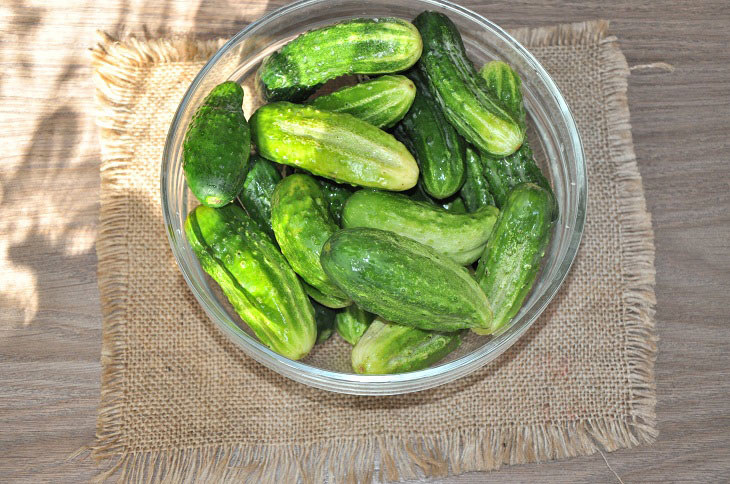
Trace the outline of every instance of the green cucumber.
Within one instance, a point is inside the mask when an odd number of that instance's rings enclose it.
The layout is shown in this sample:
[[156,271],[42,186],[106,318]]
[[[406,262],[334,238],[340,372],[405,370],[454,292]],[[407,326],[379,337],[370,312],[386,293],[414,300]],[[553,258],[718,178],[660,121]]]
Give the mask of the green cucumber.
[[311,301],[314,309],[317,331],[317,336],[316,343],[322,343],[330,338],[335,329],[335,319],[338,312],[315,301]]
[[391,321],[428,330],[451,331],[474,327],[490,328],[492,316],[489,302],[477,283],[465,269],[426,245],[388,231],[363,227],[339,230],[322,247],[321,262],[327,275],[357,304],[364,310],[380,315]]
[[324,306],[335,309],[349,307],[353,302],[347,297],[342,298],[332,295],[326,294],[320,291],[319,290],[303,281],[301,281],[305,291],[312,299]]
[[240,202],[250,217],[260,225],[262,229],[266,232],[274,239],[275,236],[271,224],[271,197],[277,184],[282,178],[279,172],[271,162],[257,155],[252,155],[251,160],[251,167],[247,175],[242,189],[238,196]]
[[427,77],[430,90],[448,120],[465,139],[481,150],[497,156],[506,156],[516,151],[524,141],[525,130],[509,111],[487,89],[486,81],[480,76],[467,56],[460,34],[451,20],[443,14],[428,11],[420,14],[414,21],[423,39],[423,53],[417,65]]
[[418,178],[418,165],[405,146],[399,142],[391,135],[349,114],[328,112],[314,107],[282,102],[263,105],[255,112],[250,121],[253,137],[260,154],[266,158],[279,163],[300,167],[314,174],[340,182],[397,191],[405,190],[414,186]]
[[335,328],[339,335],[349,343],[353,345],[357,343],[376,316],[365,311],[355,304],[353,304],[337,313],[335,321]]
[[501,208],[507,199],[511,190],[519,184],[529,182],[536,184],[549,192],[554,201],[553,210],[553,216],[557,217],[557,205],[549,182],[535,162],[532,151],[528,145],[524,144],[516,153],[506,157],[498,158],[482,153],[481,158],[484,174],[497,207]]
[[325,274],[320,263],[320,253],[325,242],[339,227],[334,223],[319,185],[313,177],[303,174],[293,174],[283,179],[275,188],[271,201],[271,220],[274,233],[282,252],[294,270],[306,282],[323,293],[343,300],[346,296]]
[[466,151],[466,165],[467,171],[466,180],[459,194],[463,200],[468,211],[473,212],[484,206],[495,206],[495,202],[494,197],[490,191],[479,154],[474,148],[468,147]]
[[234,82],[228,80],[212,89],[194,114],[186,132],[183,144],[183,168],[188,187],[203,205],[211,207],[221,207],[233,201],[242,188],[249,168],[250,142],[250,129],[242,110],[243,92],[241,86]]
[[321,178],[318,180],[324,196],[328,204],[330,212],[335,222],[339,225],[341,224],[341,220],[342,210],[346,202],[355,190],[352,186],[340,184]]
[[412,201],[425,202],[431,205],[443,208],[445,211],[453,213],[466,213],[467,211],[465,204],[459,195],[452,195],[452,196],[442,200],[435,200],[428,195],[423,188],[422,183],[419,182],[414,188],[405,193]]
[[483,251],[499,212],[494,206],[485,206],[472,213],[453,213],[427,203],[415,201],[401,194],[370,189],[363,189],[352,195],[347,202],[343,211],[343,228],[366,227],[383,229],[413,239],[432,248],[460,265],[468,265],[477,260]]
[[517,314],[534,282],[551,235],[553,202],[553,198],[549,192],[532,183],[520,184],[512,190],[506,200],[483,255],[479,262],[475,276],[491,304],[494,312],[494,318],[490,327],[485,329],[480,328],[473,330],[479,334],[491,334],[505,325]]
[[346,86],[334,92],[320,96],[309,103],[319,109],[350,114],[379,128],[390,128],[402,118],[410,108],[416,94],[416,89],[412,81],[401,75],[386,75],[351,86]]
[[296,102],[304,100],[319,86],[327,81],[343,75],[354,74],[384,74],[402,71],[413,65],[421,55],[422,45],[419,33],[411,23],[397,18],[386,17],[382,18],[356,18],[309,31],[301,35],[264,60],[257,74],[267,101],[287,100]]
[[490,61],[479,70],[479,75],[485,79],[487,85],[487,89],[494,94],[504,107],[508,109],[516,120],[524,127],[526,115],[523,103],[523,97],[521,87],[522,83],[518,74],[506,63],[502,61]]
[[371,324],[353,348],[351,357],[353,370],[360,374],[384,374],[401,373],[419,370],[427,367],[437,362],[456,349],[461,344],[461,337],[459,332],[451,333],[440,333],[391,323],[378,318]]
[[419,165],[421,182],[429,195],[440,200],[456,193],[463,184],[465,175],[464,156],[465,143],[445,117],[429,90],[427,82],[418,69],[411,69],[406,74],[416,86],[417,90],[415,99],[409,111],[396,128],[394,133],[413,153]]
[[[536,163],[526,139],[521,148],[513,154],[503,158],[482,154],[483,169],[497,206],[501,207],[505,201],[511,189],[521,183],[532,182],[547,190],[554,197],[553,216],[556,220],[559,213],[557,203],[550,184]],[[481,70],[480,75],[486,80],[488,89],[513,113],[523,126],[525,125],[525,112],[521,87],[521,81],[517,73],[506,63],[499,61],[488,62]]]
[[220,208],[200,206],[188,214],[185,224],[186,236],[203,269],[218,283],[236,311],[262,342],[275,352],[292,359],[299,359],[305,356],[315,343],[317,332],[313,308],[296,275],[272,241],[239,206],[233,204]]

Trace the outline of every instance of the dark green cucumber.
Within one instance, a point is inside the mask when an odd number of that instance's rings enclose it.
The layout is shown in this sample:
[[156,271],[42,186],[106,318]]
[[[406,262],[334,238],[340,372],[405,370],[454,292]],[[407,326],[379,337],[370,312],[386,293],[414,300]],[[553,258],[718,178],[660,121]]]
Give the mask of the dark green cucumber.
[[296,102],[304,100],[320,85],[329,80],[346,74],[384,74],[402,71],[413,65],[421,55],[422,45],[420,35],[411,23],[401,19],[386,17],[382,18],[356,18],[306,32],[287,44],[280,50],[264,60],[258,72],[258,77],[263,87],[265,97],[269,101],[287,100]]
[[365,311],[355,304],[351,305],[337,313],[335,321],[335,328],[339,335],[349,343],[353,345],[357,343],[376,316]]
[[508,109],[517,121],[524,127],[526,114],[523,103],[523,97],[521,87],[521,80],[518,74],[506,63],[502,61],[491,61],[483,66],[479,73],[486,81],[488,90],[494,94],[504,107]]
[[447,120],[430,92],[426,81],[418,69],[411,69],[406,74],[413,82],[417,89],[415,100],[407,114],[397,126],[395,132],[396,137],[404,143],[414,155],[419,165],[421,182],[429,195],[440,200],[456,193],[463,184],[465,175],[464,156],[465,143]]
[[320,265],[320,253],[325,242],[339,228],[333,221],[319,184],[313,177],[303,174],[294,174],[285,178],[276,186],[271,201],[272,227],[282,252],[294,270],[306,282],[324,294],[333,296],[343,300],[346,296],[327,276]]
[[404,193],[412,200],[421,202],[425,202],[431,205],[443,208],[445,211],[453,213],[466,213],[467,211],[466,207],[461,197],[457,194],[442,200],[435,200],[428,195],[423,188],[420,182],[414,188]]
[[463,200],[467,210],[473,212],[484,206],[495,206],[495,199],[490,191],[488,182],[485,176],[480,156],[474,148],[468,147],[466,151],[466,179],[464,184],[460,191],[460,195]]
[[[555,201],[550,183],[535,162],[532,151],[528,145],[524,144],[516,153],[506,157],[498,158],[482,153],[481,158],[485,177],[498,208],[502,207],[513,188],[522,183],[529,182],[534,183],[548,191]],[[553,216],[557,217],[557,206],[554,202]]]
[[318,179],[318,180],[324,196],[328,204],[330,212],[335,222],[339,225],[341,224],[341,220],[342,210],[346,202],[354,191],[354,187],[347,185],[340,184],[324,179]]
[[345,297],[341,298],[333,295],[326,294],[320,291],[319,290],[303,281],[301,281],[305,291],[312,299],[318,302],[322,305],[331,308],[344,308],[349,306],[353,303],[349,298]]
[[311,301],[314,309],[317,331],[317,336],[316,343],[322,343],[331,337],[335,329],[335,319],[338,313],[334,310],[315,301]]
[[362,374],[384,374],[401,373],[419,370],[427,367],[437,362],[456,349],[461,343],[460,332],[448,333],[433,332],[387,322],[378,317],[371,324],[354,347],[352,353],[352,365],[354,372]]
[[357,304],[365,310],[382,316],[391,321],[428,330],[453,331],[468,328],[490,328],[492,317],[489,302],[475,280],[464,268],[427,246],[392,232],[370,228],[354,228],[337,231],[322,247],[321,262],[327,275]]
[[459,214],[468,213],[464,201],[458,196],[453,196],[449,198],[442,200],[439,205],[447,211],[452,213]]
[[259,107],[250,120],[253,137],[260,154],[266,158],[283,164],[297,166],[314,174],[341,182],[396,191],[405,190],[414,186],[418,178],[418,165],[405,146],[388,133],[348,114],[330,112],[312,107],[283,102],[276,102]]
[[217,86],[209,93],[193,116],[185,135],[183,143],[183,168],[188,186],[193,193],[203,205],[211,207],[220,207],[232,202],[242,189],[249,167],[250,143],[250,129],[242,110],[243,92],[241,86],[234,82],[228,81]]
[[317,334],[313,308],[296,275],[269,237],[239,206],[232,204],[219,209],[200,206],[188,214],[185,224],[186,236],[203,269],[218,283],[236,311],[261,341],[275,352],[292,359],[300,359],[308,353],[314,344]]
[[351,86],[347,86],[329,94],[320,96],[309,102],[315,107],[329,111],[350,114],[379,128],[389,128],[402,119],[411,106],[416,94],[416,89],[412,81],[401,75],[386,75]]
[[475,276],[490,302],[495,316],[491,326],[485,329],[474,329],[478,334],[491,334],[507,324],[517,313],[535,281],[544,252],[550,238],[552,222],[553,198],[549,192],[533,183],[520,184],[512,190],[507,198],[483,255],[479,262]]
[[486,82],[477,72],[466,54],[460,34],[451,20],[443,14],[426,11],[413,20],[423,39],[423,53],[417,65],[425,73],[431,92],[448,120],[464,138],[479,149],[497,156],[506,156],[517,150],[523,142],[525,135],[524,127],[513,116],[487,89]]
[[257,155],[252,155],[251,160],[251,167],[247,175],[242,189],[238,196],[239,200],[249,216],[261,226],[273,239],[275,236],[271,224],[271,199],[274,190],[277,184],[282,178],[279,172],[271,162]]
[[430,247],[461,265],[468,265],[477,260],[483,251],[499,212],[494,206],[485,206],[472,213],[453,213],[427,203],[415,201],[401,194],[370,189],[363,189],[352,195],[347,202],[343,211],[343,228],[366,227],[383,229],[410,238]]

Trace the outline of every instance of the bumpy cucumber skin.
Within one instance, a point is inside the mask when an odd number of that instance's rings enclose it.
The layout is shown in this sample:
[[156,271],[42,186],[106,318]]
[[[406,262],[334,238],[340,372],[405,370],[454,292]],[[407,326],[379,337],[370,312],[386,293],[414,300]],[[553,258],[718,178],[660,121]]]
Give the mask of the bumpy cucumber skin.
[[414,328],[391,323],[378,318],[371,324],[354,347],[351,355],[353,371],[360,374],[384,374],[401,373],[419,370],[427,367],[437,362],[456,349],[461,344],[461,337],[459,332],[449,333],[442,333]]
[[354,304],[337,313],[335,320],[335,326],[336,330],[340,336],[352,345],[356,345],[360,339],[372,322],[376,316],[365,311]]
[[[502,206],[510,190],[520,183],[532,182],[540,186],[549,192],[553,198],[553,219],[557,219],[559,212],[557,203],[551,185],[538,166],[528,145],[527,138],[521,148],[513,154],[503,158],[496,157],[484,154],[482,158],[485,174],[498,207]],[[493,61],[486,64],[480,71],[480,75],[486,80],[488,89],[504,105],[509,109],[524,127],[526,116],[521,88],[521,80],[516,72],[506,63],[499,61]]]
[[427,246],[392,232],[369,228],[353,228],[338,231],[324,244],[321,256],[322,266],[329,277],[360,307],[394,322],[423,329],[449,332],[472,327],[490,328],[492,319],[491,308],[484,294],[470,274],[461,266]]
[[473,212],[485,206],[495,206],[495,200],[490,190],[488,182],[484,174],[484,171],[479,153],[473,147],[468,147],[466,151],[466,179],[464,184],[460,191],[460,196],[463,200],[467,210]]
[[328,204],[330,212],[335,222],[339,225],[341,224],[342,211],[346,202],[354,191],[354,187],[340,184],[320,178],[318,180],[324,196]]
[[517,150],[523,142],[525,135],[525,130],[507,109],[488,91],[485,80],[479,75],[466,54],[461,37],[455,25],[443,14],[426,11],[413,20],[423,39],[423,53],[417,65],[428,80],[430,90],[448,120],[465,139],[481,150],[497,156],[506,156]]
[[203,269],[218,283],[236,311],[264,344],[277,353],[295,360],[304,357],[313,346],[317,336],[317,331],[313,308],[296,275],[272,241],[239,206],[232,204],[220,209],[199,206],[188,215],[185,225],[186,236]]
[[535,281],[544,252],[551,236],[553,199],[549,192],[532,183],[517,185],[510,193],[504,205],[482,257],[479,262],[475,276],[490,302],[494,313],[492,325],[486,329],[474,329],[479,334],[491,334],[507,324],[517,313]]
[[302,280],[301,282],[305,291],[310,297],[310,298],[324,306],[336,309],[348,307],[352,304],[352,301],[346,297],[342,298],[332,295],[324,293]]
[[390,231],[417,241],[432,248],[460,265],[468,265],[477,260],[483,251],[499,212],[494,206],[486,206],[472,213],[453,213],[427,203],[415,201],[401,194],[369,189],[363,189],[352,195],[343,209],[343,228],[367,227]]
[[329,339],[333,334],[335,327],[335,319],[338,313],[334,310],[315,301],[311,301],[314,309],[317,328],[317,336],[316,343],[319,344]]
[[515,153],[506,157],[498,158],[482,153],[481,158],[485,177],[495,200],[497,207],[501,208],[506,201],[511,190],[519,184],[529,182],[534,183],[548,191],[553,199],[553,215],[557,218],[557,205],[549,182],[535,162],[532,151],[526,143]]
[[306,282],[321,292],[342,299],[347,297],[325,274],[320,263],[320,253],[325,242],[339,227],[334,223],[319,185],[313,177],[303,174],[293,174],[283,179],[276,187],[271,199],[272,225],[276,238],[282,252],[294,270]]
[[506,63],[502,61],[491,61],[484,65],[478,74],[486,80],[488,90],[493,93],[502,104],[506,108],[510,111],[516,120],[524,127],[526,115],[523,102],[523,97],[521,87],[522,83],[518,74]]
[[416,184],[419,172],[417,163],[406,147],[391,135],[349,114],[343,113],[334,113],[312,107],[283,102],[277,102],[262,106],[255,112],[250,121],[254,141],[261,155],[270,160],[280,163],[299,167],[312,173],[335,181],[388,190],[399,191],[411,188]]
[[419,33],[411,23],[401,19],[387,17],[383,18],[359,18],[341,22],[304,33],[264,60],[257,74],[267,101],[287,100],[296,102],[304,100],[322,83],[340,76],[350,74],[384,74],[402,71],[413,65],[421,55],[422,45]]
[[238,196],[240,202],[250,217],[260,225],[263,230],[269,234],[273,240],[275,237],[271,223],[271,197],[276,186],[282,177],[273,164],[269,161],[257,155],[252,155],[251,160],[251,167],[247,175],[242,189]]
[[457,192],[464,182],[465,173],[464,156],[465,143],[445,117],[429,90],[427,81],[418,69],[410,69],[406,74],[414,83],[417,89],[416,97],[409,111],[397,126],[394,132],[395,136],[408,147],[415,157],[419,165],[421,182],[426,192],[434,198],[441,199],[448,197]]
[[188,186],[193,193],[203,205],[211,207],[221,207],[233,201],[240,191],[242,187],[249,168],[250,142],[250,129],[242,111],[243,93],[241,86],[234,82],[228,81],[217,86],[210,92],[194,115],[186,132],[183,144],[183,168]]
[[329,111],[350,114],[379,128],[390,128],[402,119],[411,106],[416,94],[416,88],[412,81],[403,75],[385,75],[374,79],[362,82],[352,86],[347,86],[329,94],[320,96],[309,102],[315,107]]

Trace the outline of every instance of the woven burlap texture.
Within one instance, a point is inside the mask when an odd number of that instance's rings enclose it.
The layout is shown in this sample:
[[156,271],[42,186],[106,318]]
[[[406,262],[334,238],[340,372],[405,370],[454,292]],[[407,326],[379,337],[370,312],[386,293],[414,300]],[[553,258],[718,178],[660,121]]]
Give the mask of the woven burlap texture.
[[492,364],[455,382],[419,393],[385,397],[361,397],[329,393],[289,381],[244,355],[208,319],[184,282],[170,249],[161,218],[159,180],[161,155],[170,121],[190,81],[221,42],[185,39],[116,41],[104,35],[93,52],[102,145],[101,230],[97,245],[103,313],[102,392],[94,457],[117,459],[102,477],[114,475],[126,481],[248,479],[252,482],[322,481],[328,474],[335,482],[389,480],[494,469],[502,465],[563,458],[651,442],[656,437],[653,365],[656,348],[653,313],[654,255],[653,237],[632,145],[626,91],[627,65],[614,37],[607,36],[608,23],[599,21],[513,32],[533,52],[557,81],[577,120],[585,149],[589,187],[587,218],[580,252],[560,293],[525,336]]

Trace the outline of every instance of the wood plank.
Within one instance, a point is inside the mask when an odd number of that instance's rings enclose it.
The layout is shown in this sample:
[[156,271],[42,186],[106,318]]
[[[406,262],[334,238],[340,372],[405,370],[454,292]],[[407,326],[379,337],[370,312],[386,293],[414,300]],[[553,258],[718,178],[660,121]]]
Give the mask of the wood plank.
[[[112,0],[101,6],[95,1],[9,0],[0,7],[0,126],[4,164],[0,172],[0,359],[0,475],[9,482],[76,482],[90,479],[97,470],[90,461],[65,461],[70,453],[93,440],[100,371],[98,361],[101,335],[94,244],[98,230],[99,150],[93,115],[92,87],[85,49],[93,44],[95,29],[117,32],[190,32],[209,37],[230,35],[282,2],[223,0]],[[674,73],[637,73],[630,78],[629,94],[635,146],[655,227],[657,251],[657,320],[661,340],[657,366],[659,438],[655,445],[606,453],[606,459],[624,482],[695,481],[718,482],[730,480],[730,338],[728,334],[727,286],[730,281],[730,260],[727,256],[730,236],[730,49],[730,5],[726,1],[586,2],[495,0],[486,4],[477,1],[461,2],[505,27],[534,26],[599,18],[610,19],[630,65],[664,61],[676,67]],[[446,479],[448,483],[507,482],[609,482],[615,479],[600,454],[558,462],[509,467],[492,474],[475,473]]]

